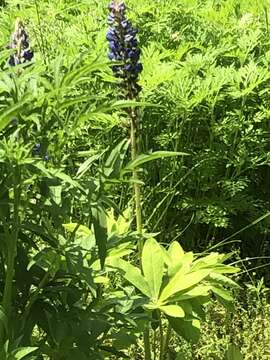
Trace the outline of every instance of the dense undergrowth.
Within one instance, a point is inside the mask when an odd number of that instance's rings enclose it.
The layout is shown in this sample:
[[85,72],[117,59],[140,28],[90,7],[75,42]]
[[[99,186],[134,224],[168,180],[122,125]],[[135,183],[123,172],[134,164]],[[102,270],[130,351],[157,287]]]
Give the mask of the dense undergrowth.
[[[270,203],[269,80],[270,44],[267,0],[128,0],[128,16],[139,30],[138,36],[143,68],[139,78],[140,96],[135,100],[124,96],[111,69],[106,38],[108,5],[104,0],[0,1],[0,300],[0,359],[51,359],[55,360],[90,359],[179,359],[252,360],[270,359],[269,259]],[[17,17],[22,19],[29,36],[33,60],[11,67],[7,62],[15,51],[7,47]],[[139,120],[139,151],[146,155],[130,154],[130,115],[135,110]],[[143,230],[136,228],[132,201],[134,185],[140,188]],[[174,277],[184,267],[184,275],[179,284]],[[147,338],[152,346],[151,358],[147,352]],[[137,251],[137,244],[145,243],[144,252]],[[212,251],[226,252],[228,256],[218,255]],[[228,264],[240,266],[240,273],[233,267]],[[265,286],[258,281],[263,276]],[[241,288],[234,282],[236,276]]]

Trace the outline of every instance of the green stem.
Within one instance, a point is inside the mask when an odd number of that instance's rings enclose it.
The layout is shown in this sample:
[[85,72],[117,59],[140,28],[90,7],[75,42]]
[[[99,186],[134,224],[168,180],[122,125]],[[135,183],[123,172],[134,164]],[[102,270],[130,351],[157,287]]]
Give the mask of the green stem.
[[[139,237],[138,244],[138,248],[140,263],[142,266],[142,252],[143,248],[142,225],[142,219],[141,196],[141,191],[139,182],[139,176],[136,167],[133,172],[134,186],[134,200],[135,204],[136,224],[136,229]],[[138,155],[139,153],[139,145],[138,147],[139,139],[139,131],[138,133],[139,126],[139,122],[138,113],[134,109],[130,109],[129,113],[130,117],[131,126],[130,130],[131,146],[131,156],[133,161]],[[151,352],[150,335],[149,324],[145,329],[143,334],[144,344],[144,360],[151,360]]]
[[[15,270],[15,261],[17,254],[17,246],[18,238],[20,223],[20,219],[19,212],[21,191],[20,186],[20,171],[17,164],[14,169],[13,182],[14,199],[13,214],[13,224],[11,232],[6,232],[7,242],[7,254],[6,273],[4,290],[2,303],[4,312],[8,321],[8,325],[12,323],[11,319],[12,299],[13,281]],[[1,328],[0,340],[2,344],[4,340],[4,329]]]
[[267,33],[269,33],[269,24],[268,15],[268,11],[266,6],[264,6],[264,11],[265,15],[266,25]]
[[[136,224],[136,228],[138,233],[140,237],[138,246],[140,257],[141,258],[142,249],[143,243],[141,238],[142,230],[142,220],[141,201],[141,197],[140,184],[138,183],[139,179],[139,177],[137,169],[134,169],[133,173],[133,177],[135,181],[134,184],[134,196],[135,204]],[[138,135],[139,137],[138,130],[138,122],[137,113],[133,110],[130,111],[131,121],[131,156],[133,161],[138,155],[138,140],[139,142]]]
[[42,28],[40,15],[39,6],[37,0],[35,0],[35,5],[36,11],[38,22],[39,31],[41,40],[41,49],[40,49],[43,56],[44,61],[45,65],[47,65],[46,54],[45,47],[45,43]]
[[163,330],[162,319],[160,311],[158,312],[159,314],[159,322],[160,338],[160,360],[164,360],[164,335]]
[[157,330],[154,330],[154,337],[153,342],[154,346],[153,351],[154,360],[156,360],[157,356]]
[[144,336],[144,360],[151,360],[152,356],[151,355],[151,349],[150,338],[150,334],[149,327],[147,327],[144,331],[143,338]]
[[166,356],[168,351],[170,338],[171,336],[171,331],[172,329],[169,323],[168,326],[165,338],[163,352],[164,350],[164,356],[166,360]]

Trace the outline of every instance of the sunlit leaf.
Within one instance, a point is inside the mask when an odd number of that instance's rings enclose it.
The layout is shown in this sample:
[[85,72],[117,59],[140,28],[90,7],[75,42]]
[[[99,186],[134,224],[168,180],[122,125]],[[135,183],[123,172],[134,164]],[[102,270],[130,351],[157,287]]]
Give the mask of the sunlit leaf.
[[178,318],[183,318],[185,315],[185,313],[181,306],[177,305],[165,305],[165,306],[158,307],[162,312],[171,317]]
[[186,274],[183,274],[182,269],[180,269],[169,282],[163,290],[160,297],[160,301],[163,301],[167,299],[173,295],[181,291],[191,287],[195,285],[205,278],[210,274],[211,270],[207,269],[199,270],[198,271]]
[[159,245],[155,239],[151,238],[147,239],[144,245],[142,255],[142,267],[144,275],[149,287],[151,294],[152,298],[157,299],[159,295],[160,289],[162,282],[164,267],[164,263],[162,251]]
[[157,151],[150,154],[142,154],[128,164],[127,165],[123,170],[123,172],[131,171],[142,165],[146,163],[154,160],[168,157],[183,156],[187,156],[188,154],[180,152],[161,151]]
[[128,281],[145,295],[149,297],[150,299],[151,295],[151,294],[148,283],[141,273],[141,271],[136,267],[132,265],[124,260],[117,258],[114,258],[110,259],[110,265],[112,265],[118,268],[124,277]]
[[13,356],[14,360],[18,360],[22,359],[29,354],[37,350],[39,348],[35,347],[21,347],[12,352],[12,358]]

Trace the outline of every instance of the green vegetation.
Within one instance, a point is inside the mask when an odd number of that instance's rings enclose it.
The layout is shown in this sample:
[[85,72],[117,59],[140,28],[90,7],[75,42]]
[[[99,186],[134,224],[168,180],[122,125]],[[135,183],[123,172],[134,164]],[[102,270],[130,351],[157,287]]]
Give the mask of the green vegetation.
[[270,192],[269,89],[270,79],[269,0],[126,0],[126,7],[118,1],[109,4],[104,0],[0,0],[0,360],[75,360],[122,359],[147,360],[270,360],[269,260],[270,256]]

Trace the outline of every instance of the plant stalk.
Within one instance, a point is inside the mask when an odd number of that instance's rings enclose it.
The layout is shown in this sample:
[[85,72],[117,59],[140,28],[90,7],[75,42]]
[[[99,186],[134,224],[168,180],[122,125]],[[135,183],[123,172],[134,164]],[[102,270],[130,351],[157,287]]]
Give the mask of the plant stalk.
[[38,22],[39,32],[41,40],[41,49],[40,49],[43,56],[43,59],[46,66],[47,64],[46,51],[45,46],[45,42],[43,33],[42,28],[40,14],[38,1],[36,0],[35,1],[35,5],[37,17]]
[[158,311],[159,321],[160,338],[160,360],[164,360],[164,335],[162,321],[161,313],[162,312]]
[[[136,224],[136,228],[138,233],[141,239],[142,230],[142,220],[141,201],[141,197],[140,184],[137,182],[139,181],[138,170],[134,168],[133,172],[134,184],[134,196],[135,204]],[[139,155],[138,144],[139,140],[138,135],[139,137],[138,130],[138,119],[136,111],[135,111],[131,109],[130,113],[131,117],[131,154],[132,160],[135,160],[138,155]],[[141,256],[142,249],[142,245],[143,245],[141,240],[140,238],[138,246],[140,255]]]
[[[140,188],[138,171],[136,168],[133,170],[133,174],[134,186],[133,184],[134,194],[135,209],[136,219],[136,229],[139,237],[138,244],[138,250],[139,254],[140,264],[142,267],[142,252],[143,248],[142,225],[142,219],[141,196],[141,190]],[[131,156],[133,161],[139,154],[139,131],[138,133],[139,125],[138,112],[131,108],[129,111],[130,119],[130,128],[131,150]],[[144,360],[151,360],[151,352],[150,333],[149,326],[147,326],[144,331],[143,337],[144,341]]]
[[[12,323],[11,319],[12,299],[13,281],[15,270],[15,261],[17,254],[17,246],[18,238],[20,223],[20,217],[19,212],[21,192],[20,185],[20,171],[17,165],[14,167],[13,184],[14,197],[13,218],[13,224],[11,232],[6,232],[7,238],[7,252],[6,273],[4,290],[2,303],[4,312],[9,324]],[[5,329],[1,328],[0,342],[2,343],[4,340],[4,330]]]
[[163,350],[164,356],[164,360],[166,360],[166,356],[168,351],[170,338],[171,336],[171,331],[172,329],[170,324],[168,324],[167,332],[166,333],[165,337]]

